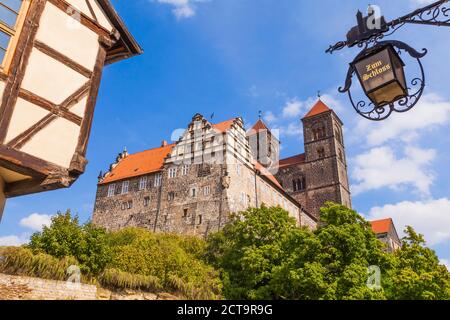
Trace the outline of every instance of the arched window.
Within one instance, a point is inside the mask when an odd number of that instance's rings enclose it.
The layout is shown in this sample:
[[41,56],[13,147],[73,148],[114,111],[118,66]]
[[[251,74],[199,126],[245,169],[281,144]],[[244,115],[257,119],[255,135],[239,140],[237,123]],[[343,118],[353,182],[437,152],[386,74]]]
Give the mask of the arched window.
[[319,123],[315,124],[312,131],[313,133],[313,139],[316,140],[324,139],[326,136],[326,128],[324,123]]
[[304,177],[297,179],[293,180],[293,190],[294,192],[303,191],[306,189],[306,181],[305,177]]

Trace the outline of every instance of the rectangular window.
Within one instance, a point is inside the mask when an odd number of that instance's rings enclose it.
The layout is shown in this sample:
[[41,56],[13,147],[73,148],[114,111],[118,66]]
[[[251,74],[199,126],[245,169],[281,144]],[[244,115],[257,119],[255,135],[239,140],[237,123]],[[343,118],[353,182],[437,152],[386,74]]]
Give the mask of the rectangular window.
[[132,201],[131,200],[127,202],[127,209],[132,209]]
[[169,179],[170,178],[176,178],[177,170],[177,168],[170,168],[168,172]]
[[184,176],[188,174],[189,170],[189,165],[183,165],[182,168],[182,175]]
[[169,192],[168,195],[168,201],[173,201],[175,197],[175,193],[173,192]]
[[210,194],[210,186],[205,186],[204,189],[204,195],[207,196]]
[[191,197],[195,198],[196,196],[196,190],[197,192],[196,188],[191,188],[191,192],[189,193],[191,193]]
[[162,175],[161,174],[157,174],[155,177],[154,186],[157,187],[161,186],[162,179]]
[[123,181],[122,184],[122,188],[121,193],[123,194],[127,194],[129,190],[129,181]]
[[139,190],[145,190],[147,186],[147,179],[148,179],[146,175],[145,177],[141,177],[139,181]]
[[198,221],[199,219],[198,224],[201,225],[202,223],[202,215],[199,215],[198,218],[199,218]]
[[149,206],[150,202],[150,196],[149,198],[148,196],[144,198],[144,206],[147,207]]
[[23,26],[28,9],[30,4],[30,0],[0,0],[0,56],[1,68],[3,72],[7,73],[12,60],[12,57],[19,38],[20,32]]
[[188,209],[184,209],[183,212],[183,218],[187,218],[188,214]]
[[108,197],[111,197],[115,195],[115,190],[116,186],[115,184],[111,184],[110,186],[109,184],[108,191]]

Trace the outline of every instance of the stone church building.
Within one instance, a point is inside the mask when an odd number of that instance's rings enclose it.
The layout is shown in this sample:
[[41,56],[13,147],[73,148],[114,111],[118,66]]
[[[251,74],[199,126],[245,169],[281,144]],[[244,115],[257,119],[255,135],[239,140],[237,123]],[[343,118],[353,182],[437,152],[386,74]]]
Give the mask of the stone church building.
[[302,226],[316,227],[321,208],[328,200],[351,207],[351,199],[348,180],[342,122],[334,111],[319,100],[303,118],[304,153],[283,159],[279,159],[280,143],[277,134],[271,131],[261,119],[249,130],[245,130],[243,121],[240,117],[216,124],[211,123],[200,114],[196,114],[179,140],[172,144],[163,141],[160,147],[129,155],[126,150],[119,154],[107,173],[100,173],[93,216],[93,222],[97,225],[113,230],[129,227],[142,227],[158,232],[170,232],[202,236],[220,230],[226,223],[231,213],[245,210],[250,207],[271,206],[281,206]]

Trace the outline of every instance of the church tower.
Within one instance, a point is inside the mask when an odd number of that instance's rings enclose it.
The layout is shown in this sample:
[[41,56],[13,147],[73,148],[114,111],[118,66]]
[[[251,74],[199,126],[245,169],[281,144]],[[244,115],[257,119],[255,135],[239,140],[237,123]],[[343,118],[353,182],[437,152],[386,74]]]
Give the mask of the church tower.
[[305,165],[307,166],[306,175],[306,207],[308,211],[314,214],[318,214],[320,209],[326,201],[331,201],[351,207],[351,201],[347,171],[347,166],[345,154],[345,148],[343,136],[343,124],[335,112],[319,99],[319,100],[305,116],[302,120],[304,133]]
[[263,121],[262,119],[259,119],[251,129],[246,134],[249,142],[249,146],[253,156],[253,159],[258,162],[265,167],[269,169],[276,168],[278,167],[279,157],[280,144],[277,132],[272,132]]

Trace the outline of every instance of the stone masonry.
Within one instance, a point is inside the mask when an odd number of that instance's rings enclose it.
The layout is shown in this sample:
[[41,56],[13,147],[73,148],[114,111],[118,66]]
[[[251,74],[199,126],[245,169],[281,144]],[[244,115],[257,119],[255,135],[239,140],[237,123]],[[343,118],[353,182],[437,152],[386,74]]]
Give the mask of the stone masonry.
[[143,227],[156,232],[167,232],[203,236],[221,229],[227,222],[231,213],[242,211],[249,207],[272,206],[281,206],[303,226],[315,227],[319,216],[319,208],[328,200],[351,206],[342,133],[342,123],[334,112],[319,101],[303,120],[304,128],[305,153],[279,161],[279,140],[260,119],[250,130],[246,131],[241,117],[213,125],[201,115],[195,115],[182,136],[173,144],[162,143],[161,147],[130,155],[125,151],[120,154],[106,173],[100,175],[92,222],[111,230],[116,230],[127,227]]

